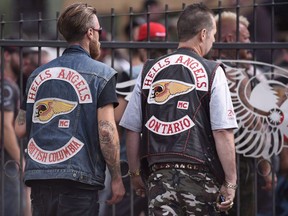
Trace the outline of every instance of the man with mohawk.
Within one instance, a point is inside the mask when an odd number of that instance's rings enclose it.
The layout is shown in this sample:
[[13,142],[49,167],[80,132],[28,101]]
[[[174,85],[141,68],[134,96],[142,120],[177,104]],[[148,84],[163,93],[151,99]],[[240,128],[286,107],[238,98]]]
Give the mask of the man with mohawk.
[[210,215],[217,215],[232,208],[235,195],[237,177],[236,172],[235,151],[233,130],[237,125],[224,71],[221,65],[213,61],[209,61],[203,58],[210,50],[215,39],[216,25],[212,12],[204,4],[193,4],[186,7],[180,15],[177,25],[179,41],[178,49],[172,53],[153,60],[148,60],[145,64],[142,72],[139,76],[128,105],[119,124],[127,129],[126,147],[131,180],[137,195],[142,196],[148,195],[149,215]]

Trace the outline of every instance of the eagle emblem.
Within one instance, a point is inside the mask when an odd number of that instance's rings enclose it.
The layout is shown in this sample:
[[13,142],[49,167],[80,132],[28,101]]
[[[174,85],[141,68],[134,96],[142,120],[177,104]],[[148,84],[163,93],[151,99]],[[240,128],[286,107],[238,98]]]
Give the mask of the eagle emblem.
[[34,106],[34,110],[33,121],[35,123],[46,123],[53,119],[55,117],[59,115],[65,114],[69,113],[73,111],[77,104],[77,102],[73,102],[60,99],[52,98],[48,98],[50,99],[45,99],[37,101]]
[[[271,65],[269,65],[271,72],[258,73],[252,68],[252,74],[248,75],[244,70],[240,68],[238,69],[225,65],[228,83],[235,113],[237,117],[238,127],[235,131],[235,136],[236,152],[245,156],[257,158],[262,157],[266,159],[270,158],[273,154],[278,155],[285,146],[286,148],[285,140],[288,136],[288,89],[286,83],[288,79],[288,70]],[[239,62],[236,60],[220,60],[223,62]],[[254,66],[263,63],[252,62]]]
[[195,87],[195,85],[186,83],[180,81],[174,80],[159,80],[161,81],[154,82],[149,92],[148,101],[149,104],[155,103],[156,104],[163,104],[167,102],[170,99],[179,95],[187,94],[188,92],[192,91]]

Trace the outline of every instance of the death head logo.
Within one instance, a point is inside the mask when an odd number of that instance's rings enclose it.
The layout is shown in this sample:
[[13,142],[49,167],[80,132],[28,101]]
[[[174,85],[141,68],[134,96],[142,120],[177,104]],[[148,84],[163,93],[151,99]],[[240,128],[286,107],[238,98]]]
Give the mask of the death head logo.
[[33,122],[36,123],[46,123],[48,122],[56,116],[69,113],[76,107],[77,103],[60,99],[52,98],[48,98],[50,99],[45,99],[37,101],[34,105],[34,109]]
[[154,82],[149,92],[148,101],[149,104],[155,103],[156,104],[163,104],[167,102],[170,99],[179,95],[187,94],[188,92],[192,91],[195,87],[194,85],[175,80],[159,80],[161,81]]
[[[271,65],[264,64],[272,69],[269,71],[260,71],[259,68],[263,63],[258,62],[244,61],[251,65],[250,70],[246,70],[225,65],[229,86],[235,113],[237,117],[238,127],[235,133],[236,152],[245,156],[259,158],[257,157],[269,158],[274,154],[278,155],[285,146],[286,148],[285,140],[288,136],[288,89],[287,85],[288,77],[288,70]],[[220,60],[223,62],[243,63],[241,60]]]

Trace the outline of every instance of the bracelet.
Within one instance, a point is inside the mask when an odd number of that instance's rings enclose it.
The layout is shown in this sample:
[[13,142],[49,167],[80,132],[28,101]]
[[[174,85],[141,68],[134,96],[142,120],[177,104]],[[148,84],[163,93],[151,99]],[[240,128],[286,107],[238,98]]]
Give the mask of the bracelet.
[[129,169],[128,174],[131,178],[132,177],[140,176],[140,174],[141,170],[139,169],[134,170],[136,171],[130,171]]
[[224,179],[223,185],[224,187],[234,189],[232,190],[236,190],[238,186],[237,184],[233,184],[228,182],[225,180]]

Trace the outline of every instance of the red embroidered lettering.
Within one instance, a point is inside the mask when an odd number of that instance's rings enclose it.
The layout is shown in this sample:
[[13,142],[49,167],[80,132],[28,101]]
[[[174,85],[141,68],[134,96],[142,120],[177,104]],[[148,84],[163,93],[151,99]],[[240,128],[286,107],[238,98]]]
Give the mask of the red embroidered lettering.
[[207,87],[207,83],[203,82],[201,83],[197,83],[197,88],[200,88],[205,87],[206,88]]
[[86,95],[80,97],[81,101],[84,101],[92,99],[91,98],[90,94],[86,94]]
[[29,94],[28,99],[32,100],[36,100],[35,99],[36,94],[31,92],[29,92]]
[[58,127],[63,128],[69,128],[70,120],[66,120],[60,119],[58,125]]
[[189,58],[188,58],[182,63],[188,67],[194,60],[195,59]]
[[92,103],[92,98],[89,86],[85,79],[78,72],[71,69],[56,67],[54,68],[50,68],[47,70],[43,71],[37,75],[31,85],[29,90],[27,99],[27,103],[34,103],[35,101],[35,97],[39,88],[39,86],[48,80],[53,79],[59,80],[67,82],[71,85],[72,85],[76,92],[79,99],[79,103]]
[[174,126],[175,132],[176,133],[180,131],[179,124],[179,122],[175,122],[173,126]]
[[189,106],[189,102],[183,101],[178,101],[177,106],[178,109],[182,109],[187,110]]
[[181,56],[179,56],[177,60],[174,62],[177,64],[181,63],[182,65],[183,58],[182,54]]
[[152,79],[145,79],[144,82],[144,86],[150,86],[152,82]]
[[154,78],[155,74],[156,73],[152,73],[151,70],[147,73],[148,78],[149,77]]
[[189,65],[189,68],[192,70],[194,70],[198,67],[199,63],[195,61],[193,62]]
[[64,69],[61,69],[59,73],[57,78],[62,79],[64,79],[65,71]]
[[167,58],[164,59],[164,61],[166,64],[166,66],[170,64],[170,60],[168,56]]
[[192,121],[188,115],[184,116],[184,117],[173,122],[165,122],[161,121],[154,116],[153,116],[147,121],[145,125],[150,131],[155,133],[158,134],[165,135],[167,136],[177,134],[185,131],[193,127],[194,125],[193,121]]
[[[78,75],[74,75],[71,79],[71,83],[75,84],[77,81],[78,83],[79,77]],[[83,81],[83,80],[82,79],[82,81]],[[75,86],[76,88],[76,85]]]
[[65,78],[64,76],[64,78],[71,81],[72,82],[71,80],[73,77],[75,73],[72,71],[68,71],[68,75],[67,73]]
[[27,149],[28,149],[28,153],[31,158],[39,163],[46,164],[53,164],[62,162],[72,157],[78,153],[82,148],[85,145],[82,143],[74,137],[72,137],[70,141],[64,146],[61,148],[57,149],[53,151],[47,151],[42,149],[34,142],[33,138],[29,141]]
[[[85,82],[82,80],[76,84],[75,85],[75,86],[79,91],[80,92],[79,88],[80,89],[84,84],[85,86]],[[84,88],[87,89],[87,87]]]
[[[169,124],[168,127],[168,129],[166,133],[169,134],[173,134],[173,128],[171,124]],[[174,127],[174,124],[173,125]]]
[[191,119],[188,119],[187,117],[183,119],[183,123],[186,128],[190,128],[191,123],[190,120]]

